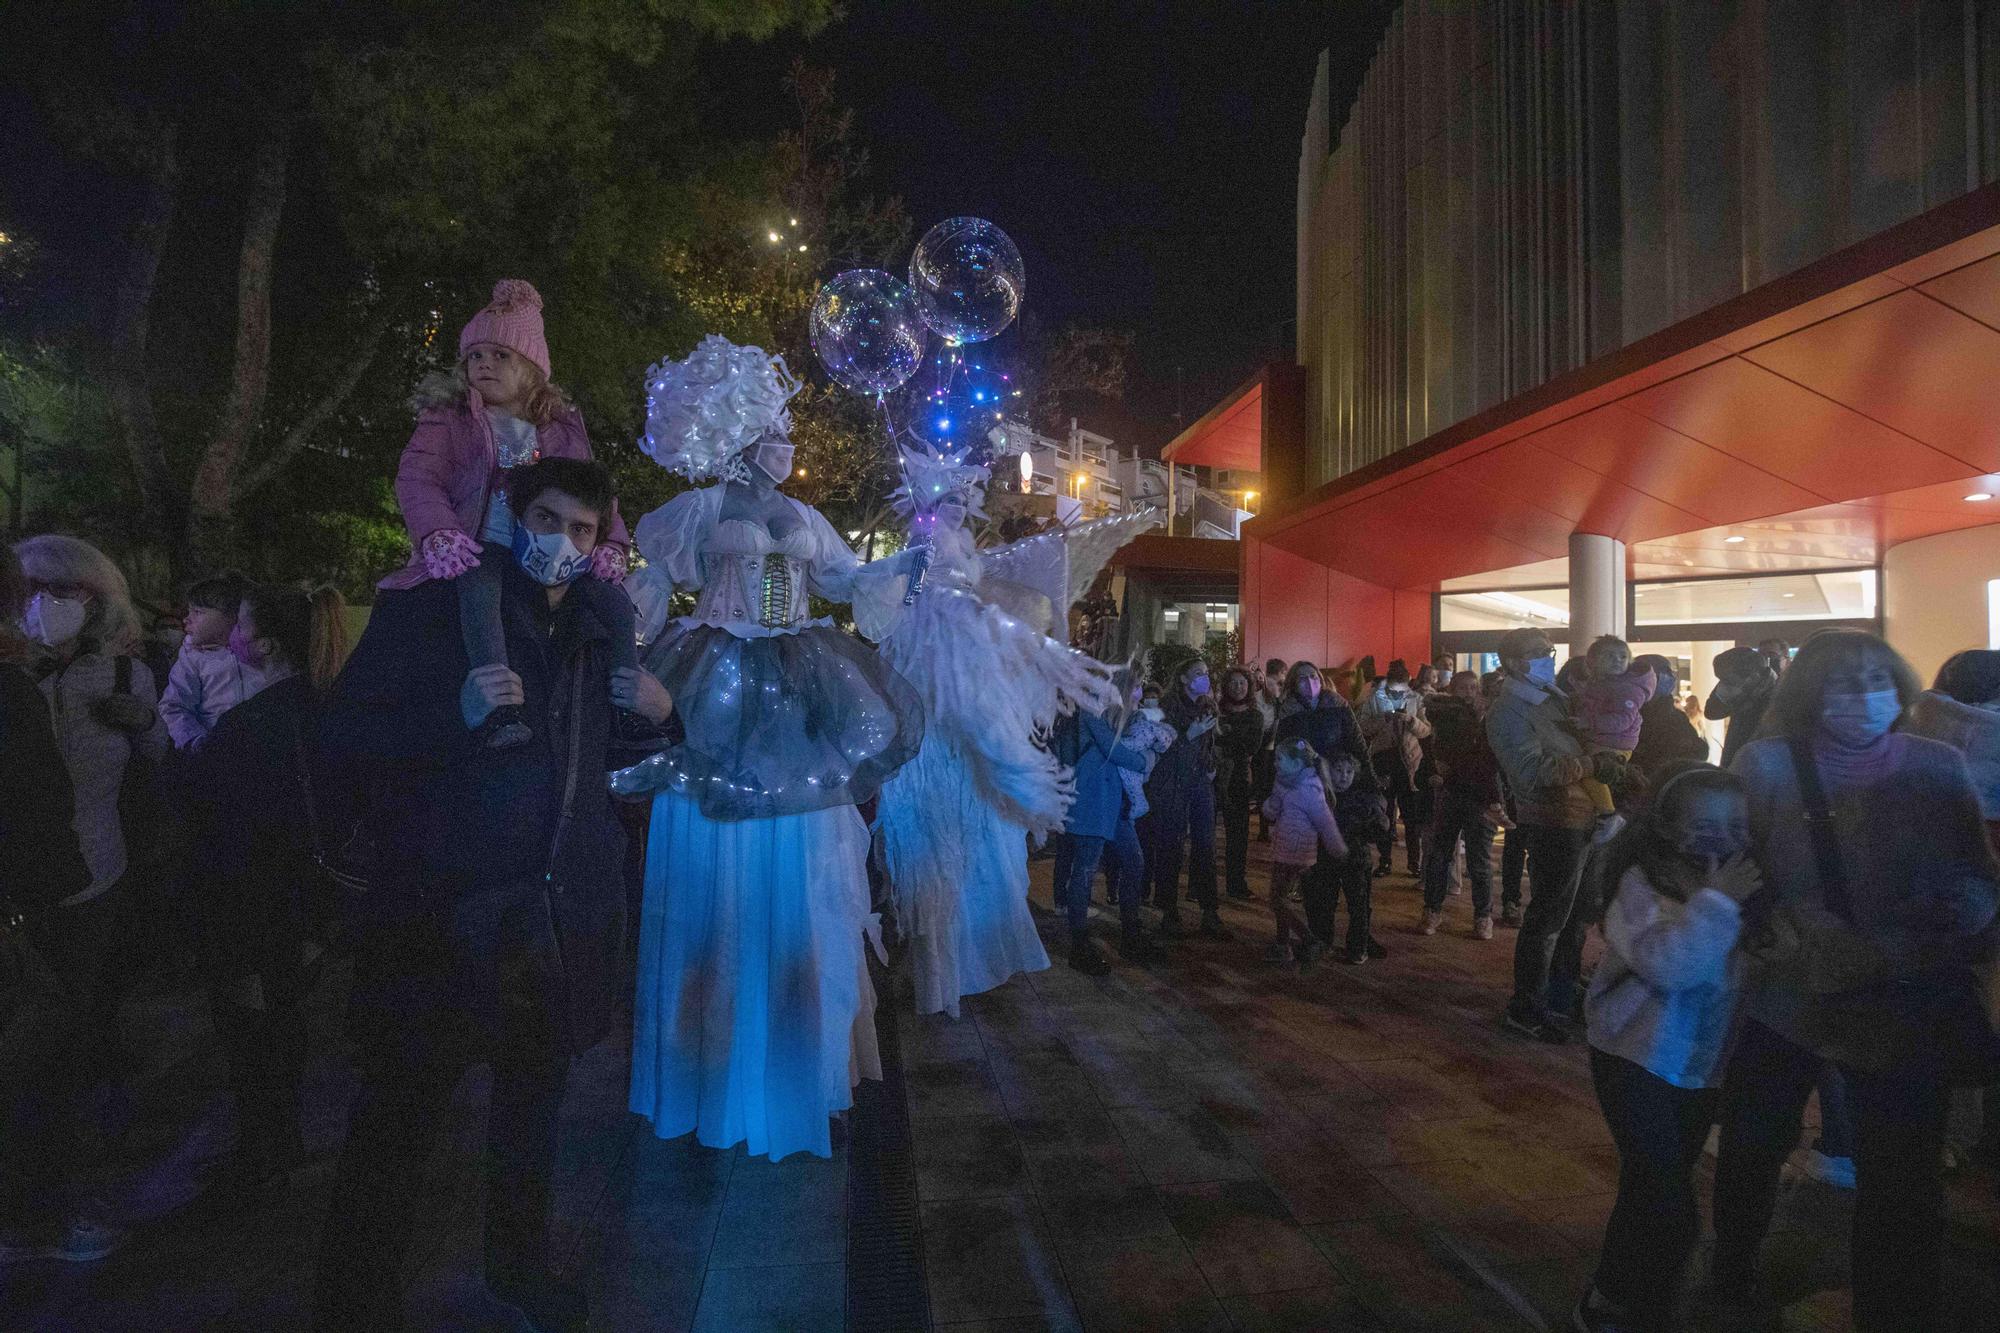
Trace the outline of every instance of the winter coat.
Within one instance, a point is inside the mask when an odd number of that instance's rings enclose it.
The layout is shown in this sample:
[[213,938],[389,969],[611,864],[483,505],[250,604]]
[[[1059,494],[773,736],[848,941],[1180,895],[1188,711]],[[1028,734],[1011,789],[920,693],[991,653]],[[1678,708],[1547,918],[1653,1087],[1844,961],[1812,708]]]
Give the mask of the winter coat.
[[1704,706],[1705,718],[1728,721],[1721,759],[1721,767],[1732,768],[1736,758],[1746,746],[1758,738],[1765,714],[1776,688],[1776,679],[1766,674],[1746,687],[1732,682],[1719,683],[1712,691]]
[[1361,768],[1355,784],[1371,791],[1379,789],[1370,767],[1368,751],[1352,708],[1337,695],[1322,691],[1315,706],[1308,707],[1296,696],[1289,698],[1280,706],[1275,736],[1276,745],[1294,738],[1305,738],[1322,761],[1330,763],[1338,756],[1351,756]]
[[224,715],[197,754],[193,764],[198,892],[212,959],[226,972],[260,972],[267,956],[295,963],[304,939],[324,936],[317,931],[331,905],[313,899],[312,834],[301,776],[316,751],[318,712],[306,677],[295,674],[276,681]]
[[1266,729],[1263,715],[1253,703],[1246,703],[1243,708],[1232,710],[1225,708],[1219,715],[1215,746],[1218,763],[1225,789],[1233,800],[1245,801],[1249,799],[1252,761],[1263,744]]
[[1520,824],[1573,829],[1591,828],[1597,820],[1597,809],[1581,782],[1593,771],[1582,740],[1570,719],[1564,697],[1511,675],[1485,719],[1487,736],[1514,799]]
[[1905,732],[1946,743],[1963,755],[1985,821],[2000,821],[2000,708],[1993,704],[1967,705],[1939,691],[1927,691],[1918,698],[1904,727]]
[[1443,787],[1486,805],[1502,802],[1498,762],[1487,739],[1482,720],[1474,704],[1443,693],[1432,702],[1428,716],[1433,729],[1431,759],[1443,778]]
[[[321,728],[323,754],[379,852],[370,915],[356,930],[419,930],[436,923],[467,895],[545,880],[559,928],[569,1036],[574,1049],[587,1048],[608,1024],[623,958],[625,837],[611,806],[605,774],[643,757],[613,745],[610,692],[611,632],[576,595],[551,609],[544,590],[510,561],[503,569],[501,616],[509,665],[524,683],[523,719],[533,732],[529,744],[499,751],[476,745],[460,714],[459,693],[469,669],[454,587],[434,580],[379,599],[366,631],[332,690]],[[390,1021],[398,1004],[435,1004],[451,1012],[454,995],[440,977],[402,973],[359,1001],[377,1021]],[[572,740],[581,759],[570,826],[551,860]]]
[[155,713],[150,725],[136,732],[109,725],[98,717],[97,705],[117,692],[118,658],[86,645],[66,666],[47,661],[39,689],[50,706],[55,735],[76,795],[73,825],[92,878],[86,888],[65,901],[67,906],[93,899],[115,885],[130,865],[121,808],[128,772],[136,753],[146,773],[134,780],[151,780],[153,767],[167,752],[167,732],[158,717],[153,675],[142,661],[129,659],[129,694]]
[[261,673],[241,663],[227,646],[202,648],[185,639],[168,676],[168,683],[160,698],[159,709],[175,749],[194,750],[207,740],[223,714],[257,693],[264,683]]
[[1602,926],[1606,948],[1594,975],[1586,1002],[1588,1039],[1591,1047],[1633,1062],[1675,1087],[1700,1088],[1718,1084],[1744,982],[1746,960],[1735,948],[1742,925],[1737,902],[1709,886],[1697,889],[1684,903],[1657,891],[1639,866],[1626,872],[1606,910]]
[[1263,815],[1271,824],[1272,860],[1279,864],[1304,867],[1313,864],[1322,848],[1331,856],[1344,855],[1345,845],[1318,773],[1304,766],[1287,779],[1281,773],[1271,794],[1263,804]]
[[1583,683],[1573,701],[1573,714],[1586,741],[1595,747],[1629,752],[1635,748],[1641,733],[1641,710],[1657,689],[1658,677],[1650,666],[1634,666],[1622,675],[1602,680],[1592,678]]
[[[1333,807],[1336,824],[1346,842],[1350,856],[1365,855],[1365,848],[1387,834],[1390,828],[1385,801],[1379,787],[1363,786],[1358,776],[1354,784],[1333,796]],[[1367,771],[1365,767],[1360,771],[1364,777]]]
[[1053,753],[1074,770],[1076,797],[1069,810],[1065,830],[1073,836],[1110,839],[1114,835],[1125,808],[1125,789],[1120,773],[1144,773],[1147,761],[1144,754],[1115,733],[1111,723],[1102,717],[1079,712],[1061,720]]
[[0,664],[0,765],[0,867],[7,868],[0,880],[0,902],[35,914],[84,889],[92,880],[74,827],[75,799],[71,779],[52,727],[48,701],[27,673],[13,664]]
[[[416,428],[401,457],[395,481],[396,496],[414,549],[410,563],[382,580],[378,586],[386,590],[410,589],[430,579],[420,551],[425,538],[440,530],[455,529],[478,541],[499,470],[494,430],[478,392],[467,389],[464,397],[426,400]],[[571,409],[539,429],[539,457],[593,458],[581,414]],[[630,550],[631,539],[614,501],[605,540]]]
[[1631,765],[1649,778],[1666,765],[1678,761],[1707,761],[1710,752],[1708,743],[1672,696],[1665,693],[1656,693],[1641,709],[1642,726],[1631,756]]
[[1146,794],[1153,813],[1173,823],[1188,804],[1195,784],[1212,782],[1216,771],[1216,727],[1212,727],[1199,736],[1190,738],[1188,733],[1195,723],[1208,714],[1199,701],[1190,699],[1183,688],[1177,685],[1167,691],[1161,701],[1166,723],[1174,729],[1177,738],[1161,756],[1146,783]]
[[1150,809],[1145,792],[1145,784],[1159,759],[1177,738],[1177,733],[1163,721],[1155,721],[1136,711],[1126,723],[1124,743],[1143,753],[1145,762],[1143,772],[1120,767],[1118,771],[1125,788],[1128,816],[1135,821],[1147,815]]
[[1370,755],[1392,772],[1399,762],[1403,778],[1414,778],[1423,762],[1422,742],[1431,736],[1431,726],[1425,715],[1425,700],[1414,688],[1393,696],[1385,683],[1370,692],[1357,710],[1357,718]]
[[2000,876],[1963,758],[1943,742],[1896,733],[1892,763],[1878,778],[1841,785],[1824,782],[1853,922],[1831,911],[1805,816],[1788,741],[1778,737],[1746,745],[1735,766],[1749,794],[1753,848],[1772,901],[1788,914],[1800,937],[1800,949],[1768,968],[1746,1002],[1746,1013],[1788,1039],[1832,1061],[1874,1071],[1886,1071],[1934,1045],[1935,1033],[1920,1030],[1908,1020],[1909,1007],[1882,1003],[1883,985],[1898,981],[1918,988],[1945,983],[1948,970],[1988,962],[1993,955],[1996,906],[2000,906]]

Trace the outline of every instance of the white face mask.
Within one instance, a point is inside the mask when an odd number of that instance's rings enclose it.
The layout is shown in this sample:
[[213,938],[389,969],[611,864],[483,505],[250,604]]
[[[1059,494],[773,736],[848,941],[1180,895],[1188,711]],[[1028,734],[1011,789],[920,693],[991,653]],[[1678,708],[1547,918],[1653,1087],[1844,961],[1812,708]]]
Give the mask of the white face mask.
[[62,599],[43,592],[34,595],[28,602],[22,621],[23,630],[31,638],[47,646],[60,646],[74,639],[82,632],[87,616],[87,603],[83,600]]
[[566,533],[531,534],[524,526],[516,525],[511,545],[520,567],[529,576],[545,586],[556,587],[573,581],[588,571],[590,558],[579,551]]
[[751,462],[775,483],[782,484],[792,473],[795,448],[792,444],[776,440],[758,443],[751,452]]

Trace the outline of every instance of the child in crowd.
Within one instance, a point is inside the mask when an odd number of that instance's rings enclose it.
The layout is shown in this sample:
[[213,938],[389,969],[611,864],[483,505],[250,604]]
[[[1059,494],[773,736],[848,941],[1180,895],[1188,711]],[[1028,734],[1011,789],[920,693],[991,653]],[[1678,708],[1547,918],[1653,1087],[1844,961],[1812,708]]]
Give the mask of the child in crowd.
[[[1123,744],[1144,754],[1144,770],[1118,769],[1129,805],[1128,815],[1136,825],[1149,814],[1150,808],[1145,795],[1145,781],[1151,774],[1160,756],[1177,740],[1178,734],[1165,720],[1158,684],[1148,682],[1143,687],[1139,706],[1126,721],[1121,739]],[[1117,901],[1117,875],[1121,872],[1113,849],[1107,846],[1105,863],[1107,901],[1115,905]]]
[[[1607,849],[1606,883],[1616,885],[1602,925],[1606,948],[1589,990],[1586,1009],[1593,1077],[1601,1107],[1620,1155],[1620,1181],[1594,1281],[1577,1308],[1574,1324],[1580,1330],[1669,1328],[1683,1269],[1699,1238],[1700,1220],[1692,1175],[1715,1117],[1726,1052],[1749,961],[1743,948],[1745,905],[1763,885],[1750,849],[1749,802],[1738,778],[1704,763],[1671,767],[1642,817]],[[1785,928],[1775,919],[1756,930],[1760,955]]]
[[1358,760],[1349,754],[1336,754],[1326,764],[1336,825],[1346,849],[1343,857],[1323,856],[1316,871],[1331,871],[1330,882],[1322,887],[1308,882],[1307,913],[1321,938],[1331,939],[1334,913],[1343,894],[1347,903],[1348,927],[1342,961],[1352,966],[1387,957],[1387,951],[1371,934],[1373,872],[1368,849],[1383,836],[1389,824],[1383,800],[1376,791],[1355,786],[1361,770]]
[[[544,457],[593,458],[581,416],[551,379],[540,294],[526,281],[506,278],[495,285],[492,301],[459,334],[459,362],[450,375],[428,377],[411,400],[420,421],[400,460],[394,489],[416,552],[411,563],[379,585],[386,590],[406,589],[431,579],[458,579],[463,638],[471,667],[506,663],[500,616],[502,571],[511,553],[531,576],[551,586],[576,580],[585,605],[612,631],[614,669],[638,665],[633,608],[621,587],[630,539],[614,503],[608,531],[586,562],[564,533],[535,537],[516,523],[505,492],[508,471]],[[515,705],[495,708],[476,733],[480,742],[495,749],[524,744],[531,737]]]
[[1311,969],[1323,945],[1291,901],[1293,887],[1320,854],[1344,862],[1349,852],[1329,804],[1326,781],[1318,757],[1304,738],[1292,738],[1280,744],[1276,750],[1274,787],[1262,810],[1273,829],[1270,898],[1277,933],[1266,960],[1281,963],[1292,958],[1295,946],[1301,971]]
[[197,581],[188,589],[183,641],[158,707],[175,749],[186,754],[202,748],[222,714],[257,693],[264,683],[261,673],[241,662],[228,645],[236,621],[238,608],[250,585],[243,575],[230,571]]
[[[1573,714],[1587,746],[1594,752],[1611,751],[1628,761],[1638,741],[1642,723],[1641,710],[1657,688],[1657,676],[1650,665],[1634,665],[1629,645],[1617,636],[1605,635],[1594,641],[1587,651],[1574,699]],[[1583,782],[1599,812],[1608,818],[1616,815],[1614,794],[1604,783],[1588,777]],[[1618,825],[1606,827],[1604,837],[1615,835]]]

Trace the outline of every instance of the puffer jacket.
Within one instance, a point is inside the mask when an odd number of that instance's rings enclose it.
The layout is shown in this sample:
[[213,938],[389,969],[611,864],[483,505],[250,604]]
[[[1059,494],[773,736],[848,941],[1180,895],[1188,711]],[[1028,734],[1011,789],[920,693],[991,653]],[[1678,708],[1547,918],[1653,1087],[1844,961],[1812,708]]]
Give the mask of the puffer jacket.
[[1965,704],[1935,689],[1919,696],[1902,730],[1942,742],[1959,751],[1964,758],[1985,820],[1990,824],[2000,820],[2000,705],[2000,701],[1979,706]]
[[[461,397],[444,396],[434,380],[419,390],[419,422],[400,458],[394,488],[413,548],[411,562],[379,583],[384,590],[409,589],[430,579],[420,551],[423,540],[436,531],[455,528],[478,540],[498,470],[498,448],[486,408],[476,391],[469,390]],[[539,429],[539,457],[593,458],[581,414],[571,409]],[[630,551],[631,537],[614,501],[606,540]]]
[[1159,759],[1175,742],[1178,734],[1162,720],[1156,721],[1141,713],[1136,713],[1126,722],[1124,744],[1144,754],[1145,766],[1143,772],[1121,767],[1118,771],[1125,788],[1129,817],[1135,821],[1149,814],[1150,807],[1145,794],[1145,783]]
[[1271,795],[1263,802],[1263,815],[1271,822],[1272,860],[1277,863],[1292,866],[1311,866],[1322,848],[1332,857],[1345,856],[1345,845],[1319,775],[1308,767],[1301,767],[1288,779],[1280,774]]
[[[1422,741],[1430,737],[1433,731],[1426,716],[1424,697],[1414,689],[1393,696],[1384,684],[1373,690],[1356,709],[1357,719],[1371,756],[1380,757],[1391,752],[1400,759],[1405,773],[1414,777],[1423,763]],[[1400,709],[1391,705],[1401,702]]]
[[1593,770],[1582,740],[1569,717],[1564,697],[1511,676],[1486,717],[1487,736],[1515,801],[1518,820],[1521,824],[1576,829],[1593,827],[1597,809],[1581,783]]
[[193,751],[205,743],[224,713],[258,693],[264,683],[262,673],[241,663],[227,646],[203,648],[185,639],[169,674],[167,687],[160,696],[159,709],[175,749]]

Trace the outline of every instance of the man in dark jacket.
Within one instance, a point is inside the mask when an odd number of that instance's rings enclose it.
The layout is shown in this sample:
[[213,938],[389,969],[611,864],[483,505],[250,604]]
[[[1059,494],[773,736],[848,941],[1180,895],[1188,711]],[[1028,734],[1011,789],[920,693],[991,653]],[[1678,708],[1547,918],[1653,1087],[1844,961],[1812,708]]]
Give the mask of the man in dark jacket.
[[1739,750],[1758,737],[1766,710],[1775,691],[1777,678],[1765,653],[1748,646],[1737,646],[1720,653],[1713,661],[1718,680],[1705,705],[1704,711],[1707,718],[1729,720],[1720,766],[1730,768]]
[[1216,820],[1214,782],[1217,769],[1214,732],[1219,719],[1205,660],[1191,660],[1163,693],[1162,704],[1167,723],[1178,733],[1173,745],[1162,754],[1146,786],[1157,842],[1147,853],[1155,903],[1163,913],[1158,932],[1165,939],[1185,934],[1179,911],[1179,876],[1184,852],[1191,848],[1188,864],[1188,891],[1202,908],[1201,935],[1228,939],[1228,932],[1219,919],[1214,842]]
[[1677,699],[1678,677],[1670,661],[1663,656],[1650,654],[1634,658],[1634,666],[1649,666],[1654,672],[1657,682],[1654,694],[1641,708],[1641,731],[1630,760],[1633,767],[1648,778],[1667,764],[1684,761],[1706,762],[1709,755],[1709,744],[1696,730]]
[[1466,671],[1453,676],[1447,693],[1433,698],[1428,715],[1433,730],[1431,756],[1436,772],[1436,802],[1429,847],[1423,860],[1425,909],[1422,933],[1434,934],[1441,925],[1450,872],[1460,840],[1465,846],[1466,878],[1470,883],[1476,938],[1493,938],[1491,851],[1502,801],[1498,763],[1487,740],[1479,705],[1481,694],[1478,673]]
[[[382,597],[327,706],[323,737],[330,762],[352,782],[378,853],[364,919],[355,923],[357,963],[349,1023],[362,1077],[323,1235],[317,1318],[325,1331],[402,1327],[401,1275],[426,1154],[463,1069],[484,1061],[493,1071],[486,1151],[486,1280],[496,1296],[522,1309],[536,1329],[583,1329],[586,1316],[581,1291],[554,1281],[547,1251],[558,1114],[571,1058],[597,1041],[607,1026],[623,953],[623,834],[611,810],[605,772],[639,757],[613,748],[614,706],[664,729],[672,704],[657,679],[630,667],[613,671],[610,629],[571,591],[613,510],[610,475],[597,463],[549,458],[514,472],[509,495],[521,532],[503,570],[501,613],[508,662],[468,670],[455,587],[438,580]],[[518,706],[532,731],[530,742],[508,750],[476,745],[473,734],[497,706]]]
[[1507,1029],[1557,1044],[1568,1039],[1567,1014],[1579,983],[1587,913],[1576,910],[1585,863],[1598,812],[1582,781],[1590,775],[1614,787],[1624,780],[1625,762],[1609,751],[1590,756],[1569,717],[1566,698],[1557,686],[1552,642],[1541,630],[1521,628],[1503,635],[1499,654],[1508,679],[1486,717],[1487,736],[1513,796],[1528,855],[1531,896],[1516,944],[1514,994],[1502,1020]]

